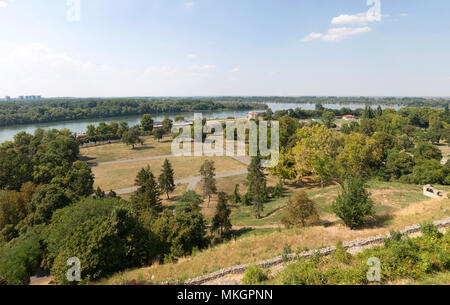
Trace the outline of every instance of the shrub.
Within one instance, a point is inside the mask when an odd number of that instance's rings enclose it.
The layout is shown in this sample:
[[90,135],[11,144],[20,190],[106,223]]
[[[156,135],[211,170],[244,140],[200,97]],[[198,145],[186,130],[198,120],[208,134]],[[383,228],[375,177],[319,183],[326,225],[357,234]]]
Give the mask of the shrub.
[[12,241],[2,249],[0,249],[0,285],[27,285],[33,270],[38,267],[43,253],[43,249],[40,236],[42,230],[42,226],[37,226],[29,229],[29,231],[18,238]]
[[282,224],[288,228],[298,226],[303,226],[317,222],[319,219],[318,213],[314,201],[308,198],[307,194],[303,191],[298,191],[288,200],[285,212],[281,220]]
[[267,272],[260,268],[254,265],[252,265],[247,269],[243,278],[242,283],[245,285],[255,285],[267,280],[268,276]]
[[365,223],[367,217],[375,214],[373,209],[374,203],[370,198],[370,194],[366,189],[365,181],[357,177],[355,178],[350,178],[341,185],[341,189],[339,194],[332,206],[333,211],[346,225],[352,229],[354,229]]
[[154,257],[154,253],[150,253],[151,250],[157,248],[158,245],[150,241],[146,233],[139,224],[136,217],[130,209],[122,208],[115,208],[109,216],[105,216],[92,218],[78,225],[72,233],[63,240],[58,255],[55,260],[51,270],[57,282],[61,284],[68,284],[66,273],[68,269],[66,265],[68,259],[72,257],[77,257],[81,263],[81,275],[82,279],[90,279],[95,280],[107,275],[133,267],[138,267],[149,263]]

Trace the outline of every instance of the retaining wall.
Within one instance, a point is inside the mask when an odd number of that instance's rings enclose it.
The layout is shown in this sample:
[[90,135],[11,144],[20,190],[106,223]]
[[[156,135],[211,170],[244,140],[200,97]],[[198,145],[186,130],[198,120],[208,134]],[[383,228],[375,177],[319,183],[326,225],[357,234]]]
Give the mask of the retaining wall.
[[[298,253],[289,254],[284,258],[281,256],[255,263],[240,265],[227,268],[195,278],[184,281],[184,285],[200,285],[210,281],[218,279],[231,274],[240,274],[245,272],[249,266],[254,265],[262,268],[266,268],[285,263],[288,261],[292,261],[301,258],[308,258],[317,255],[326,256],[331,254],[336,251],[336,247],[334,246],[329,247],[316,250],[311,250]],[[343,243],[344,248],[348,250],[382,244],[385,238],[390,239],[390,234],[385,235],[379,235],[370,237],[363,239],[358,239]],[[408,236],[420,232],[420,224],[415,224],[417,225],[409,226],[399,232],[404,236]],[[445,219],[433,222],[434,225],[439,229],[445,228],[450,226],[450,218]]]

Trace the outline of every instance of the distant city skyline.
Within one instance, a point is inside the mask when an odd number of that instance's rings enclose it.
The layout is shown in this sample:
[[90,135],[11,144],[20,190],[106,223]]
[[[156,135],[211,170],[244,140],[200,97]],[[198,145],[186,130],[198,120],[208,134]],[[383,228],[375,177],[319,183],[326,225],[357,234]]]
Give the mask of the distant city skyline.
[[450,58],[447,53],[450,46],[450,2],[443,0],[435,0],[432,5],[424,1],[398,0],[381,0],[368,7],[366,0],[324,1],[304,0],[254,0],[240,1],[201,0],[97,1],[75,0],[70,7],[65,0],[0,0],[0,98],[36,95],[47,97],[163,97],[258,96],[429,97],[450,97]]

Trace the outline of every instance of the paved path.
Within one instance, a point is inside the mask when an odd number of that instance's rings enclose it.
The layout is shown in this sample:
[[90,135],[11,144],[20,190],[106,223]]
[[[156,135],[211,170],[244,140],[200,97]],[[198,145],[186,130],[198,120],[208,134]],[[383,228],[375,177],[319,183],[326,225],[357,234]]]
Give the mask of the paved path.
[[[179,180],[175,181],[175,184],[178,185],[188,184],[187,190],[195,190],[196,185],[201,181],[201,177],[199,176],[197,177],[192,177]],[[246,174],[249,172],[245,169],[246,170],[241,170],[237,171],[221,173],[216,174],[216,178],[223,178],[241,175]],[[133,186],[134,187],[122,188],[124,189],[114,190],[115,194],[122,195],[127,194],[135,192],[138,188],[139,187]]]

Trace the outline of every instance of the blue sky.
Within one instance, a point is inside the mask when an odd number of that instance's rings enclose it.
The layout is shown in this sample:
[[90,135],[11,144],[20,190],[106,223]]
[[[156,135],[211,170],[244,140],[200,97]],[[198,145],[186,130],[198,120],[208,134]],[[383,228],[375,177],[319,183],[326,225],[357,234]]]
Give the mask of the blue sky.
[[450,17],[450,2],[446,0],[380,0],[380,20],[368,19],[367,11],[376,6],[367,4],[367,0],[187,0],[80,0],[80,21],[69,21],[68,15],[74,17],[66,0],[0,0],[0,96],[9,96],[40,94],[44,96],[184,96],[251,95],[426,96],[450,96]]

